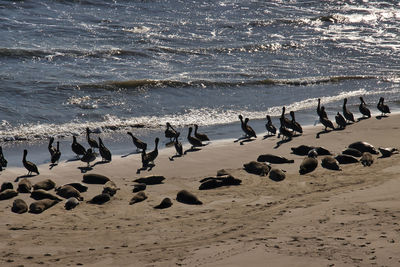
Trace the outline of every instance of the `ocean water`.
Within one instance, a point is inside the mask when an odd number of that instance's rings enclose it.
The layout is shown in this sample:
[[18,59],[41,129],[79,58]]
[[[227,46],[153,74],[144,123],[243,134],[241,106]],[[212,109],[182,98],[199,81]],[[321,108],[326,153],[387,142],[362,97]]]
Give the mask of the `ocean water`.
[[311,124],[316,120],[316,100],[320,97],[330,117],[340,110],[344,99],[348,97],[348,108],[358,115],[359,96],[363,97],[374,113],[379,97],[383,96],[393,111],[400,108],[400,5],[398,1],[239,1],[171,1],[69,1],[0,1],[0,138],[3,144],[18,140],[33,140],[45,142],[50,136],[63,137],[70,142],[70,135],[81,135],[87,126],[109,136],[124,135],[128,129],[145,140],[151,140],[157,133],[162,134],[167,121],[183,130],[195,122],[214,138],[239,135],[238,113],[249,117],[257,130],[264,131],[263,124],[268,113],[277,125],[282,106],[296,112],[296,119],[303,124]]

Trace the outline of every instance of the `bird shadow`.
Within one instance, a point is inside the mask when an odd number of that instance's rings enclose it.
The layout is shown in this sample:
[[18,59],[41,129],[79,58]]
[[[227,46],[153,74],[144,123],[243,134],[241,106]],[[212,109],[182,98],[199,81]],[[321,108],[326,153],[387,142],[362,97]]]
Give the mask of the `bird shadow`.
[[251,142],[257,140],[255,139],[247,138],[249,139],[246,139],[242,141],[239,142],[240,145],[244,145],[246,143]]
[[154,168],[152,167],[155,167],[155,164],[148,164],[140,168],[138,168],[136,174],[140,174],[141,171],[147,171],[145,170],[150,171]]
[[87,166],[83,167],[78,167],[76,168],[80,169],[81,173],[85,173],[93,169],[92,166]]
[[138,150],[134,152],[130,152],[124,155],[121,155],[121,158],[123,158],[127,157],[131,155],[139,154],[142,152]]
[[76,158],[72,158],[65,161],[67,162],[71,162],[78,161],[81,159],[78,157],[74,157]]
[[184,155],[188,154],[186,153],[189,152],[194,152],[199,151],[202,149],[193,147],[184,151]]
[[264,135],[262,140],[264,140],[268,138],[276,136],[273,134],[274,135],[266,134],[268,135]]
[[59,164],[57,163],[53,163],[49,165],[49,170],[50,170]]
[[316,134],[316,137],[317,139],[320,138],[320,135],[329,133],[333,131],[334,130],[323,130],[319,132]]
[[96,165],[100,165],[109,163],[112,161],[106,161],[100,160],[102,161],[98,161],[91,166],[91,167],[95,167]]
[[388,118],[390,116],[386,115],[380,115],[376,116],[376,119],[380,120],[384,118]]
[[234,140],[234,143],[236,143],[242,140],[247,139],[251,139],[247,136],[242,136],[238,138],[239,139]]
[[174,161],[174,159],[178,157],[182,157],[184,155],[175,154],[177,155],[172,155],[174,156],[170,157],[169,158],[170,161]]
[[26,174],[28,175],[22,175],[17,177],[14,181],[14,182],[18,182],[20,179],[25,178],[30,178],[38,175],[29,174],[31,175]]
[[281,140],[277,142],[276,146],[273,148],[275,149],[279,148],[282,144],[287,143],[293,140],[291,139],[293,138],[289,138],[287,139]]
[[371,118],[369,117],[359,117],[358,119],[357,117],[357,122]]
[[170,147],[174,145],[174,141],[173,140],[168,142],[164,145],[167,147]]

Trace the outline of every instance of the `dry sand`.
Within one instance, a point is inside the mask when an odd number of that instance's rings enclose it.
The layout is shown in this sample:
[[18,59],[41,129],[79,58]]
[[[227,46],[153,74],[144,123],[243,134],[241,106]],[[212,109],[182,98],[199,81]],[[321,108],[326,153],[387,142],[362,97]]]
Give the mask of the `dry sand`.
[[[393,115],[383,119],[371,118],[352,125],[343,130],[323,134],[317,139],[316,134],[323,126],[308,127],[303,135],[277,147],[278,138],[274,137],[263,139],[261,133],[256,141],[241,144],[232,140],[211,143],[199,151],[187,153],[184,157],[170,161],[168,157],[174,155],[174,147],[161,150],[152,170],[136,174],[136,170],[141,166],[139,153],[126,156],[114,156],[113,161],[107,164],[97,164],[89,173],[100,173],[112,179],[121,188],[110,202],[103,205],[94,205],[83,202],[73,210],[66,211],[61,203],[38,215],[27,213],[19,215],[11,212],[13,199],[0,201],[0,266],[9,266],[246,266],[400,266],[399,246],[400,238],[400,154],[385,159],[376,157],[372,167],[363,167],[360,163],[342,166],[343,171],[330,171],[319,166],[314,172],[304,175],[298,175],[299,164],[304,157],[290,154],[290,148],[301,144],[322,146],[337,154],[354,141],[368,141],[376,147],[400,147],[400,115]],[[266,177],[249,174],[242,169],[243,164],[257,159],[258,155],[267,153],[281,155],[296,161],[292,164],[272,165],[287,170],[285,181],[275,182]],[[33,183],[49,178],[59,185],[70,182],[83,180],[80,168],[86,165],[79,161],[63,162],[49,171],[48,165],[39,166],[40,175],[29,178]],[[198,190],[202,178],[213,175],[221,168],[228,170],[233,176],[242,180],[242,185],[203,191]],[[154,174],[164,175],[166,179],[163,184],[148,186],[145,192],[149,197],[146,201],[132,205],[128,204],[132,196],[133,179]],[[199,206],[181,204],[175,200],[177,191],[185,189],[197,195],[204,204]],[[0,174],[0,182],[13,181],[19,176],[26,174],[26,170],[19,168],[8,168]],[[86,200],[101,192],[102,185],[89,185],[89,191],[83,194]],[[162,210],[153,209],[166,196],[173,200],[172,207]],[[18,195],[29,204],[34,201],[26,194]],[[33,152],[27,157],[34,162]]]

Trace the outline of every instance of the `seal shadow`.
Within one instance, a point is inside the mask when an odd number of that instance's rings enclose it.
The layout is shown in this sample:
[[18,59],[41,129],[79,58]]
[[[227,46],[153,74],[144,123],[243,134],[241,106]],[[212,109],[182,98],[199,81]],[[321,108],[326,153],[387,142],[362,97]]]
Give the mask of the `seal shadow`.
[[288,138],[290,139],[286,139],[278,141],[275,147],[273,148],[275,149],[279,148],[282,144],[292,141],[292,138]]
[[38,175],[29,174],[31,175],[26,174],[28,175],[22,175],[17,177],[14,181],[14,182],[18,182],[20,180],[18,179],[26,178],[30,178]]
[[87,173],[85,172],[89,171],[93,169],[92,166],[87,166],[83,167],[78,167],[76,168],[80,169],[81,173]]

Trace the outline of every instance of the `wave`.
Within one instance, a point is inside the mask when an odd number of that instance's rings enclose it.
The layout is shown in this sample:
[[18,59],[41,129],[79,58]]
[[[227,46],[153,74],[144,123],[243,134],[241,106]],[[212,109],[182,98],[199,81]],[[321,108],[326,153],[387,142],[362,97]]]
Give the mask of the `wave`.
[[[162,130],[166,123],[169,122],[178,127],[186,127],[195,123],[201,126],[212,126],[235,123],[238,122],[238,114],[242,114],[247,117],[253,120],[264,120],[267,114],[273,117],[280,117],[282,106],[273,106],[263,110],[252,111],[245,109],[204,108],[187,110],[182,114],[172,114],[123,118],[111,115],[104,116],[102,121],[87,122],[79,121],[74,121],[62,124],[48,123],[30,123],[14,126],[3,120],[0,124],[0,140],[5,141],[32,140],[42,140],[47,139],[51,136],[60,137],[58,138],[82,135],[86,127],[89,127],[97,133],[113,133],[118,132],[123,133],[133,128],[142,128],[150,130]],[[344,92],[331,96],[320,97],[321,101],[323,105],[337,107],[336,110],[341,110],[342,102],[343,98],[357,98],[360,96],[368,96],[388,94],[398,96],[400,89],[370,91],[363,89],[348,92]],[[308,98],[301,101],[295,102],[285,105],[288,111],[305,111],[316,116],[315,110],[318,98]],[[396,103],[399,101],[395,99],[392,103]],[[326,111],[333,111],[332,107]]]
[[294,79],[269,79],[253,80],[229,82],[221,81],[199,80],[189,81],[167,80],[159,80],[145,79],[137,80],[115,81],[111,81],[96,83],[83,84],[77,85],[81,89],[99,88],[112,90],[117,89],[129,89],[152,88],[172,87],[174,88],[197,87],[238,87],[260,85],[280,85],[303,86],[327,83],[337,83],[352,80],[361,80],[382,79],[377,76],[367,76],[361,75],[359,76],[341,76],[319,77],[310,77]]

